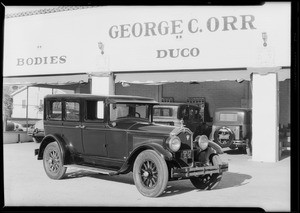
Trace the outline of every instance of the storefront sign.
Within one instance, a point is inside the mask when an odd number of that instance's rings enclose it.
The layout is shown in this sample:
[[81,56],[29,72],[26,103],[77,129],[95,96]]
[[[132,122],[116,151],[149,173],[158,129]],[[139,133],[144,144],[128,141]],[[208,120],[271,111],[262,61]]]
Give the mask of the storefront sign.
[[145,6],[127,7],[122,6],[114,7],[100,7],[55,13],[5,19],[4,52],[4,76],[25,75],[39,75],[59,73],[110,72],[160,70],[218,69],[227,68],[236,68],[274,66],[290,66],[290,27],[291,23],[290,4],[286,3],[265,3],[264,5],[254,6],[174,6],[168,7],[164,6],[150,7]]
[[[252,30],[257,29],[254,25],[255,17],[254,15],[240,15],[238,16],[222,16],[221,18],[215,17],[211,17],[203,21],[204,24],[201,26],[201,20],[197,19],[191,19],[185,22],[184,20],[175,20],[155,22],[136,22],[132,24],[127,24],[115,25],[111,26],[109,30],[109,34],[110,38],[115,39],[125,39],[145,37],[157,37],[161,36],[174,35],[177,39],[181,39],[186,31],[188,34],[206,33],[204,32],[212,33],[220,31],[225,31]],[[200,50],[196,47],[191,48],[175,49],[168,49],[156,50],[156,58],[164,58],[171,57],[169,58],[188,57],[195,57],[199,56]]]
[[175,35],[177,39],[186,31],[189,33],[199,33],[208,32],[244,30],[252,30],[257,28],[254,26],[255,16],[253,15],[242,15],[238,16],[224,16],[220,18],[216,17],[211,17],[204,21],[203,20],[204,24],[201,28],[201,20],[195,19],[188,20],[186,23],[184,20],[175,20],[155,22],[147,22],[141,23],[137,22],[132,24],[128,24],[114,25],[110,27],[109,32],[109,36],[114,39],[121,38],[129,38],[136,37],[134,38],[143,37],[156,36]]

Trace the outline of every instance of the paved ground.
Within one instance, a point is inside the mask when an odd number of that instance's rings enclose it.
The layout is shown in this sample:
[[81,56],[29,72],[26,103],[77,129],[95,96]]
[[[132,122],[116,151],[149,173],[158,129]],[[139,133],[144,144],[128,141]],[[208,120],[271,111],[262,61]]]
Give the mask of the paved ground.
[[224,174],[221,182],[215,190],[207,191],[202,191],[195,189],[189,180],[169,182],[166,192],[160,198],[148,198],[141,195],[137,190],[133,182],[132,174],[111,177],[75,169],[67,171],[68,177],[62,180],[52,180],[47,177],[43,169],[42,161],[38,161],[32,151],[40,145],[32,142],[31,143],[13,144],[4,144],[4,172],[5,206],[178,206],[201,207],[258,207],[262,208],[266,211],[290,211],[290,158],[287,154],[280,162],[272,163],[253,162],[249,156],[230,150],[221,155],[222,160],[229,163],[229,171]]

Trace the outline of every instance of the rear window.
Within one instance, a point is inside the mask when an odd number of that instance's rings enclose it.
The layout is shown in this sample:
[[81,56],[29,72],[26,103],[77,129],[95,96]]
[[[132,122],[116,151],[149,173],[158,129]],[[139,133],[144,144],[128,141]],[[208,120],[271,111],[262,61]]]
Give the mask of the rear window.
[[238,118],[237,114],[233,113],[220,113],[220,115],[219,120],[222,121],[226,121],[233,122],[237,121],[237,116]]
[[50,104],[50,108],[48,116],[49,121],[50,120],[61,120],[62,118],[62,103],[59,101],[51,101]]
[[173,115],[172,111],[173,112],[171,108],[154,108],[154,116],[165,116],[169,117],[173,116]]

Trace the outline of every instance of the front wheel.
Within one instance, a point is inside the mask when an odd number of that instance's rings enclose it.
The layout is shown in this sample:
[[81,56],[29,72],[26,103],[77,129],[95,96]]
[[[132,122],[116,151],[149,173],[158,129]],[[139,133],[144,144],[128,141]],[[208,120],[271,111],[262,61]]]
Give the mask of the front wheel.
[[[193,185],[198,189],[205,190],[209,190],[213,189],[218,185],[221,180],[222,176],[222,172],[219,173],[202,175],[202,176],[197,177],[191,177],[190,180]],[[212,158],[212,164],[214,165],[218,165],[222,163],[220,158],[218,155],[214,155]]]
[[167,185],[168,179],[168,168],[166,163],[164,159],[153,150],[145,150],[139,154],[134,163],[133,174],[134,182],[139,192],[143,195],[149,197],[157,197],[162,194],[165,189]]
[[52,179],[62,179],[64,176],[66,172],[66,167],[63,166],[63,159],[61,149],[59,146],[60,145],[56,142],[50,142],[46,147],[43,154],[43,161],[44,169],[48,177],[49,177]]

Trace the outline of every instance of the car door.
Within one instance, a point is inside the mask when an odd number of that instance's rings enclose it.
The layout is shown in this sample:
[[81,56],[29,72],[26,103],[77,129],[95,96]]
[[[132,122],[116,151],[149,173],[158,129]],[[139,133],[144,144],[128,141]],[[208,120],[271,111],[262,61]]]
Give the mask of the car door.
[[[106,136],[107,140],[107,145],[108,155],[110,163],[111,166],[117,169],[120,169],[123,164],[126,160],[127,159],[129,150],[128,149],[128,137],[129,137],[126,129],[119,128],[113,124],[115,119],[113,117],[109,117],[111,125],[107,125],[107,132]],[[117,114],[117,109],[114,109],[114,108],[113,104],[109,104],[109,113],[110,115]]]
[[62,118],[62,100],[58,99],[48,100],[50,99],[48,99],[45,104],[47,105],[46,110],[44,118],[44,127],[45,135],[51,134],[56,135],[62,136],[63,123]]
[[73,152],[77,154],[82,154],[83,152],[82,137],[82,126],[80,113],[82,109],[82,107],[79,100],[65,100],[63,103],[63,121],[62,136],[64,140],[65,140],[72,151]]
[[104,100],[85,100],[84,103],[85,108],[84,113],[84,119],[82,123],[82,130],[84,153],[88,158],[94,158],[93,162],[103,164],[100,162],[105,160],[98,159],[102,157],[107,157],[106,131],[105,115],[105,107]]

